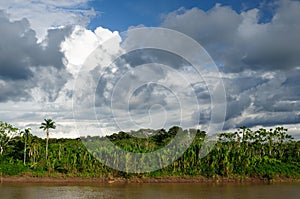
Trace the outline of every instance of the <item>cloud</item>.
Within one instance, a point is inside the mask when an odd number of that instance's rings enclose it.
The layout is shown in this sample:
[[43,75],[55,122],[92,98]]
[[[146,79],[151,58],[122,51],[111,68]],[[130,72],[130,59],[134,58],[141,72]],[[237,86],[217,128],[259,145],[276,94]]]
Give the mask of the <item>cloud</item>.
[[[209,66],[204,64],[202,73],[207,77],[206,81],[180,56],[163,50],[151,49],[128,51],[132,45],[143,46],[144,42],[168,47],[170,42],[161,35],[148,34],[144,35],[121,35],[117,32],[99,27],[94,32],[84,27],[90,15],[87,0],[72,1],[68,0],[59,1],[49,0],[33,4],[33,0],[21,1],[0,2],[0,8],[6,8],[5,13],[0,11],[0,105],[1,119],[16,123],[21,127],[28,124],[36,127],[35,134],[44,135],[37,128],[43,118],[50,117],[59,122],[59,129],[53,135],[62,136],[61,131],[70,132],[67,136],[78,136],[73,120],[72,97],[78,102],[79,110],[78,120],[80,133],[98,134],[116,132],[116,121],[125,130],[149,127],[156,128],[177,125],[200,119],[200,125],[205,126],[211,119],[212,100],[208,88],[218,83],[218,71],[209,71]],[[181,8],[167,15],[161,26],[182,32],[190,36],[204,46],[218,65],[224,81],[227,97],[227,109],[224,129],[230,129],[245,125],[250,126],[294,125],[298,127],[300,111],[300,93],[299,42],[300,24],[299,19],[300,3],[296,1],[278,1],[273,3],[276,9],[270,21],[261,24],[261,9],[246,10],[239,13],[229,7],[218,5],[208,11],[195,8],[189,10]],[[175,38],[174,44],[179,52],[186,52],[192,55],[195,49]],[[192,59],[202,63],[207,62],[198,56]],[[185,100],[183,104],[178,102],[178,96]],[[101,129],[101,133],[96,132],[94,128]],[[199,109],[194,108],[199,104]]]
[[[299,123],[300,103],[299,83],[300,49],[299,45],[300,41],[300,2],[296,1],[274,1],[271,6],[274,10],[274,14],[270,21],[262,23],[260,17],[262,14],[260,8],[243,11],[239,13],[229,7],[218,4],[210,10],[204,11],[198,8],[187,10],[182,8],[166,15],[161,27],[170,28],[184,33],[190,36],[201,44],[213,58],[222,73],[226,91],[227,99],[227,111],[224,129],[229,129],[239,127],[245,125],[250,127],[260,125],[266,126],[279,125],[285,125]],[[200,115],[201,123],[204,123],[210,120],[210,109],[204,109],[199,113],[195,112],[195,117]]]
[[254,70],[272,70],[277,69],[284,70],[296,68],[300,65],[300,47],[298,44],[300,41],[300,13],[300,2],[296,1],[276,1],[275,3],[277,6],[273,17],[270,22],[264,23],[260,23],[260,10],[256,8],[238,13],[229,7],[218,4],[210,10],[206,11],[196,8],[190,10],[186,10],[182,8],[167,15],[161,26],[180,31],[192,37],[202,44],[218,64],[223,67],[224,72],[240,72],[247,69]]
[[238,78],[234,75],[229,75],[224,79],[227,97],[227,113],[225,125],[225,129],[243,126],[250,126],[262,125],[267,126],[299,123],[300,104],[299,85],[299,81],[297,77],[299,77],[300,73],[299,69],[294,69],[290,71],[261,72],[253,72],[246,74],[239,73]]
[[[8,79],[25,79],[33,75],[32,74],[28,67],[23,67],[23,65],[29,65],[31,61],[31,56],[39,51],[38,45],[36,43],[35,32],[30,29],[28,21],[25,19],[21,21],[15,22],[10,22],[8,18],[0,11],[0,22],[2,27],[0,32],[1,42],[0,48],[1,52],[0,56],[1,62],[1,68],[0,77]],[[15,46],[18,45],[18,48]],[[29,47],[30,51],[28,52]],[[33,46],[30,45],[33,44]]]
[[6,102],[13,99],[13,100],[17,101],[28,100],[26,99],[30,98],[30,94],[28,92],[28,87],[30,88],[30,86],[26,87],[26,81],[21,80],[19,81],[10,81],[12,80],[6,81],[0,80],[0,102]]
[[47,35],[47,30],[50,28],[55,28],[63,26],[78,25],[85,25],[89,22],[91,17],[95,16],[95,12],[88,4],[89,0],[63,0],[59,1],[53,0],[12,0],[8,1],[0,1],[0,9],[5,10],[5,12],[9,14],[12,20],[20,20],[26,17],[31,26],[37,33],[37,37],[41,42]]
[[[46,98],[51,101],[55,100],[58,92],[63,86],[66,81],[68,75],[63,62],[64,55],[61,51],[60,43],[71,33],[72,29],[73,28],[69,27],[48,30],[48,34],[42,45],[37,42],[35,31],[31,29],[30,25],[27,19],[23,19],[19,21],[12,21],[2,12],[0,12],[0,22],[1,26],[0,35],[0,75],[1,85],[0,100],[3,102],[10,100],[15,101],[25,100],[31,98],[31,90],[37,87],[41,88],[45,93]],[[54,78],[59,78],[55,81],[55,85],[51,83],[50,79],[54,80]],[[51,75],[51,78],[46,78],[47,75]]]
[[[75,117],[80,120],[85,119],[94,120],[97,118],[102,127],[116,131],[143,128],[153,128],[158,126],[167,128],[175,124],[180,125],[183,119],[185,124],[190,123],[191,118],[189,116],[196,104],[194,100],[187,101],[191,98],[196,98],[192,88],[188,84],[188,79],[199,84],[194,87],[200,90],[199,77],[195,71],[183,67],[189,64],[180,56],[160,50],[148,49],[146,50],[128,51],[128,46],[138,44],[141,38],[135,38],[129,34],[120,36],[117,32],[112,32],[100,28],[94,32],[75,28],[75,30],[67,40],[62,44],[62,48],[66,55],[67,60],[69,60],[68,67],[71,70],[73,64],[83,63],[81,70],[70,72],[77,77],[74,93]],[[78,52],[79,57],[85,57],[89,54],[86,60],[78,59],[73,59]],[[83,45],[87,45],[87,52],[80,54]],[[95,44],[99,44],[98,49],[93,49]],[[165,39],[164,37],[158,38],[161,40],[155,40],[158,42]]]

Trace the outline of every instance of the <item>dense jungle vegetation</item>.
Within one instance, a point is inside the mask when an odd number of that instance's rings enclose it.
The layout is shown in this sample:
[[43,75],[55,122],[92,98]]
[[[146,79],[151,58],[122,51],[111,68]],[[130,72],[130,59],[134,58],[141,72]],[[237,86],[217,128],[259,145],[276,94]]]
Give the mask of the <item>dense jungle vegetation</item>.
[[[39,177],[50,176],[104,177],[110,178],[119,177],[125,178],[136,177],[148,177],[187,176],[193,177],[198,176],[202,176],[212,178],[217,176],[238,178],[245,177],[264,178],[271,179],[275,177],[284,177],[299,178],[300,174],[300,141],[293,141],[293,137],[287,134],[287,129],[280,127],[273,129],[260,129],[256,131],[243,127],[234,132],[222,133],[218,135],[215,145],[205,157],[201,157],[200,150],[203,145],[206,133],[197,129],[184,130],[179,127],[172,127],[167,131],[163,129],[157,130],[151,130],[147,129],[129,132],[120,132],[106,137],[117,146],[127,151],[138,153],[145,153],[157,150],[168,144],[174,137],[179,130],[185,133],[195,133],[195,138],[189,147],[180,158],[168,166],[159,170],[146,173],[128,173],[112,169],[97,160],[85,147],[82,140],[94,140],[98,145],[99,151],[104,152],[100,148],[104,148],[107,146],[101,144],[102,137],[89,137],[74,139],[59,139],[51,138],[51,129],[55,129],[55,124],[50,118],[41,124],[41,129],[46,132],[46,139],[42,139],[32,134],[30,129],[19,130],[12,125],[4,122],[0,122],[0,176],[7,176],[17,175],[18,176],[27,175]],[[113,157],[113,152],[108,149],[104,153]],[[142,134],[147,136],[136,136]],[[169,158],[167,156],[159,158]],[[128,162],[135,161],[129,159]]]

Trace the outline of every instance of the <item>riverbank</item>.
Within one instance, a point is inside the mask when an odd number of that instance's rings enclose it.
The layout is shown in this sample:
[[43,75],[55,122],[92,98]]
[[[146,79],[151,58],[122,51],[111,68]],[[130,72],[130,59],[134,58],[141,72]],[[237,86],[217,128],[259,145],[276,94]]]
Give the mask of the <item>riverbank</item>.
[[[29,143],[24,141],[24,137],[16,138],[9,148],[0,156],[0,176],[8,176],[2,178],[2,182],[46,182],[69,183],[67,182],[118,183],[183,183],[187,182],[196,183],[222,182],[226,183],[288,181],[291,179],[300,177],[300,156],[299,152],[300,141],[293,141],[291,136],[286,133],[286,129],[279,127],[274,130],[259,129],[259,132],[243,128],[234,133],[221,133],[217,141],[211,149],[204,142],[206,133],[197,129],[184,130],[180,127],[174,126],[167,131],[163,129],[151,131],[151,136],[146,139],[140,138],[138,132],[120,132],[107,137],[113,144],[125,150],[119,155],[102,137],[89,137],[77,139],[49,139],[49,146],[44,139],[32,136]],[[174,151],[168,148],[161,153],[157,153],[153,156],[146,155],[169,145],[177,133],[181,131],[195,133],[195,138],[187,150],[177,159],[173,160]],[[95,147],[95,151],[89,151],[84,143]],[[142,156],[126,155],[126,154],[143,154]],[[204,153],[208,153],[205,157],[201,157]],[[243,135],[244,139],[238,135]],[[159,170],[151,171],[155,168]]]
[[150,178],[138,178],[136,177],[128,179],[124,178],[91,178],[69,177],[42,177],[20,176],[2,176],[0,179],[0,184],[21,183],[19,184],[28,183],[34,183],[57,184],[111,184],[134,183],[194,183],[218,183],[222,184],[239,183],[277,183],[300,182],[300,178],[276,178],[272,179],[256,178],[232,178],[218,177],[214,178],[196,177],[172,177]]

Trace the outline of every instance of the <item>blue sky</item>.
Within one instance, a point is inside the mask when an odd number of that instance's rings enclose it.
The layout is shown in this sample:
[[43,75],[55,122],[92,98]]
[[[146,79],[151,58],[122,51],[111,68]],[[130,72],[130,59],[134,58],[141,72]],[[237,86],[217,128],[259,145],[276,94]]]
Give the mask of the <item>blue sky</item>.
[[[136,26],[142,24],[149,27],[154,27],[159,26],[162,22],[165,15],[182,7],[186,9],[190,9],[194,7],[207,11],[213,7],[218,3],[222,5],[232,7],[235,11],[239,12],[250,9],[260,7],[267,4],[273,0],[251,0],[247,1],[231,0],[224,1],[222,0],[210,0],[206,1],[200,0],[131,0],[94,0],[89,3],[89,6],[93,7],[97,12],[97,16],[91,20],[91,23],[87,26],[92,29],[93,29],[99,26],[103,26],[112,30],[122,31],[126,31],[130,26]],[[262,19],[263,20],[269,19],[271,14],[270,10],[266,8],[268,6],[264,6],[263,12],[264,16]]]

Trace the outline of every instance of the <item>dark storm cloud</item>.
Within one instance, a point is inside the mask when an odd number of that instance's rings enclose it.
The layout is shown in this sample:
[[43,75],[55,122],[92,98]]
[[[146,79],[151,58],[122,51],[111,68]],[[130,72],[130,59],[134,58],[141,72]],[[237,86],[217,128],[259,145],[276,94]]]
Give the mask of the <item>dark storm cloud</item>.
[[[2,11],[0,11],[0,79],[0,100],[1,102],[9,100],[17,101],[21,99],[25,100],[25,99],[30,98],[30,89],[39,86],[43,89],[49,89],[44,92],[56,92],[60,89],[57,87],[62,87],[66,81],[64,78],[67,77],[63,62],[64,55],[60,50],[60,45],[66,36],[70,34],[72,28],[68,27],[66,28],[49,30],[47,38],[42,44],[38,43],[37,40],[35,31],[30,28],[30,25],[27,19],[23,19],[19,21],[10,21],[7,15]],[[43,81],[50,81],[46,78],[44,80],[38,77],[45,77],[46,75],[40,73],[48,73],[54,76],[60,76],[60,81],[57,81],[55,85]],[[54,94],[49,94],[52,96],[50,100],[53,100]],[[58,74],[52,74],[55,70]],[[44,86],[46,84],[49,86]]]
[[264,115],[263,114],[253,117],[245,118],[242,122],[234,124],[236,128],[243,126],[245,126],[252,127],[257,125],[268,126],[273,126],[274,124],[278,125],[291,124],[295,124],[299,123],[300,119],[300,115],[296,113],[292,112],[284,112],[280,113],[271,113]]
[[0,33],[0,64],[0,77],[6,79],[26,79],[33,75],[28,66],[30,65],[32,54],[38,53],[38,47],[36,43],[37,41],[35,36],[35,32],[28,28],[30,23],[25,19],[17,22],[10,22],[6,15],[0,11],[0,22],[1,26]]
[[[300,121],[299,115],[300,109],[300,78],[299,80],[300,73],[300,69],[294,69],[290,71],[278,71],[267,78],[263,76],[262,77],[260,72],[251,74],[253,75],[256,82],[248,80],[248,77],[242,78],[243,77],[226,79],[225,82],[227,97],[227,112],[225,124],[225,128],[230,128],[234,127],[247,126],[251,127],[257,125],[263,125],[267,126],[299,123]],[[245,87],[244,84],[252,85],[250,87]]]
[[40,49],[40,56],[38,57],[34,57],[35,63],[33,63],[33,65],[42,66],[53,66],[59,69],[63,69],[65,66],[62,61],[63,61],[64,55],[61,51],[60,48],[62,41],[64,41],[66,36],[70,35],[72,31],[72,27],[65,27],[67,28],[56,29],[52,29],[48,30],[48,34],[45,43],[46,41],[47,45],[45,49]]
[[0,102],[4,102],[10,100],[10,99],[14,99],[16,101],[26,100],[26,99],[30,98],[30,96],[28,92],[26,92],[27,86],[26,87],[26,82],[22,80],[18,80],[20,81],[15,81],[1,82],[0,85]]

